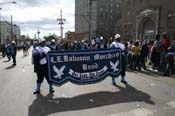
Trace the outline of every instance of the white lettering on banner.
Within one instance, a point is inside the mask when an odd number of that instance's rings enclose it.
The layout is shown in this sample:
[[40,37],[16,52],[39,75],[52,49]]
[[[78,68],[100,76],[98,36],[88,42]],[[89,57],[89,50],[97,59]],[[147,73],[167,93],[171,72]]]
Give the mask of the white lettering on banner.
[[[51,63],[55,63],[66,62],[75,62],[86,61],[90,61],[91,60],[90,56],[77,56],[79,57],[72,55],[73,56],[69,56],[65,55],[66,56],[61,56],[53,57],[55,56],[51,57]],[[56,60],[55,61],[55,59],[56,59]]]
[[74,77],[80,78],[80,73],[75,72],[71,69],[70,68],[69,74]]
[[82,67],[84,71],[88,70],[92,70],[100,68],[99,67],[97,63],[93,64],[95,65],[91,65],[83,64]]
[[68,61],[68,56],[63,56],[63,58],[64,62],[68,62],[69,60]]
[[[51,63],[55,63],[66,62],[74,62],[87,61],[91,61],[91,57],[89,56],[76,56],[72,55],[72,56],[65,55],[63,56],[51,57]],[[119,53],[115,53],[111,54],[109,53],[104,55],[96,54],[95,54],[93,58],[95,58],[92,60],[103,60],[110,59],[110,60],[114,58],[119,58]]]
[[105,67],[98,71],[84,73],[80,73],[76,72],[71,69],[70,68],[69,74],[74,77],[82,80],[85,80],[98,77],[106,72],[108,68],[106,67],[108,66],[103,66]]
[[94,60],[104,60],[109,59],[118,58],[119,57],[119,53],[112,54],[108,53],[109,54],[102,55],[98,54],[94,55]]
[[63,60],[61,58],[61,56],[56,56],[58,57],[51,57],[51,61],[50,59],[51,63],[53,63],[63,62]]

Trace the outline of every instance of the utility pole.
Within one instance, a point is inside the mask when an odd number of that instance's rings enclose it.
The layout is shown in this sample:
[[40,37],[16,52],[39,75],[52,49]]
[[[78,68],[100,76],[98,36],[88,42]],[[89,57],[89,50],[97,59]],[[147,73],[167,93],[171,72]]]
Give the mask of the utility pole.
[[38,26],[37,36],[38,34],[38,38],[39,40],[40,30],[39,32],[39,28]]
[[92,15],[93,17],[92,12],[93,14],[92,9],[92,2],[97,0],[89,0],[89,45],[91,45],[91,41],[93,33],[92,24],[93,26],[92,22],[93,24],[92,19]]
[[89,45],[91,45],[92,31],[92,0],[89,0]]
[[37,36],[35,32],[34,39],[35,40],[36,40],[36,36]]
[[11,40],[13,40],[13,18],[11,14]]
[[56,20],[60,23],[57,23],[60,25],[60,29],[61,39],[63,39],[63,30],[64,26],[63,28],[64,23],[66,20],[67,19],[63,19],[62,13],[62,9],[61,8],[60,14],[60,18],[59,18]]

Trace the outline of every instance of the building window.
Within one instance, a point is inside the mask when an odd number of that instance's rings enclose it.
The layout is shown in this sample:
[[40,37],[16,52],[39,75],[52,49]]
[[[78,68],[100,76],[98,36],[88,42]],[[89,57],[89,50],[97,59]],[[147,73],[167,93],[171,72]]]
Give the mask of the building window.
[[100,8],[100,12],[103,12],[103,8]]
[[111,2],[111,7],[113,7],[113,4]]
[[110,12],[111,13],[114,11],[111,9]]
[[111,16],[110,14],[111,20],[113,18],[112,14]]

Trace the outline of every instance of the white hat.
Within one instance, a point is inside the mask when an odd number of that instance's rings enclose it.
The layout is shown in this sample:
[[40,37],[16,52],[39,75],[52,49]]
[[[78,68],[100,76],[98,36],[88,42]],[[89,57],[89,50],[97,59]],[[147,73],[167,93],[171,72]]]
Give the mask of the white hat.
[[39,43],[40,43],[46,40],[44,38],[40,38],[38,39]]
[[52,38],[51,42],[55,43],[55,40],[53,39]]
[[83,40],[80,42],[84,43],[86,41]]
[[12,41],[13,44],[15,44],[15,41]]
[[115,39],[117,39],[121,38],[121,35],[120,34],[116,34],[115,37]]
[[101,35],[100,40],[103,40],[103,37]]

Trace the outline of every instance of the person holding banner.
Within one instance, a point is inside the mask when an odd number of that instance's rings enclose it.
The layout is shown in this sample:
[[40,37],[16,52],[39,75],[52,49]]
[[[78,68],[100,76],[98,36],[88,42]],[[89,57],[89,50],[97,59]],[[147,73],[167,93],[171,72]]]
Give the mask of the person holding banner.
[[45,39],[39,39],[39,45],[34,48],[32,52],[34,68],[34,72],[36,72],[37,76],[37,80],[36,91],[32,93],[35,94],[39,94],[40,92],[40,88],[42,83],[44,79],[44,77],[45,77],[49,85],[49,89],[50,93],[54,93],[54,90],[51,82],[48,77],[48,72],[47,57],[46,59],[47,54],[50,50],[50,48],[46,47],[45,43]]
[[89,48],[87,43],[85,42],[87,41],[82,40],[81,44],[80,45],[80,50],[88,50]]
[[50,44],[49,47],[51,50],[56,50],[57,45],[56,44],[55,40],[53,39],[52,39]]
[[[120,34],[116,34],[115,36],[115,40],[111,43],[110,48],[120,48],[122,51],[122,70],[120,74],[121,76],[121,82],[125,84],[128,84],[126,80],[125,81],[125,77],[126,73],[125,75],[126,70],[125,59],[125,46],[122,42],[121,44],[121,35]],[[112,77],[112,81],[113,85],[116,85],[115,78],[116,77]]]

